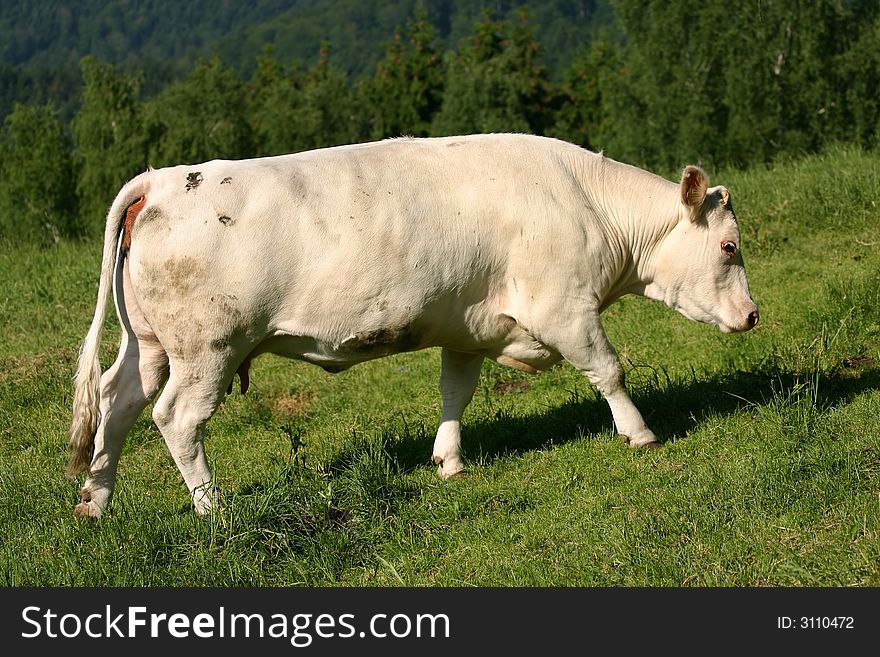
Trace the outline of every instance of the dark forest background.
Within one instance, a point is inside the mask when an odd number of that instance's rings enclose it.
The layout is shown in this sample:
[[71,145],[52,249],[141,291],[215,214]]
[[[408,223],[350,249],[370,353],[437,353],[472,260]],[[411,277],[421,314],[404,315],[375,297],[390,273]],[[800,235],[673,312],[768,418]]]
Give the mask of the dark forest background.
[[708,167],[748,167],[819,151],[839,142],[874,150],[880,140],[880,2],[835,1],[619,0],[540,1],[416,0],[279,0],[166,2],[161,0],[58,3],[44,0],[3,2],[0,17],[0,242],[51,244],[62,238],[100,235],[106,210],[121,184],[147,167],[274,154],[406,134],[422,136],[485,132],[527,132],[558,137],[666,175],[693,161]]

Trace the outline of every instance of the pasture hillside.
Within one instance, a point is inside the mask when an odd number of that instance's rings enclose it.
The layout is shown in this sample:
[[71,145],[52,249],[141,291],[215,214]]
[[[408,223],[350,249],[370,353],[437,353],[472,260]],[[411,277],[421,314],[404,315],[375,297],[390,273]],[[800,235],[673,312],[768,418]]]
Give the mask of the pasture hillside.
[[[540,376],[529,376],[487,362],[462,427],[468,477],[442,483],[428,460],[439,411],[439,350],[429,350],[366,363],[334,377],[311,365],[267,356],[254,362],[248,395],[231,394],[207,427],[206,446],[227,501],[223,510],[205,519],[194,516],[184,484],[147,411],[126,442],[111,510],[96,524],[73,518],[79,484],[63,477],[75,356],[93,314],[101,248],[97,241],[61,241],[50,248],[4,246],[0,252],[0,418],[0,586],[14,586],[735,586],[879,586],[880,578],[880,211],[880,153],[843,149],[746,171],[709,171],[712,182],[726,184],[735,198],[752,292],[761,309],[761,324],[749,334],[725,335],[644,299],[626,298],[605,312],[606,327],[621,356],[635,401],[664,443],[659,450],[630,451],[615,437],[609,410],[586,380],[565,363]],[[113,362],[118,331],[113,317],[104,338],[103,365]]]

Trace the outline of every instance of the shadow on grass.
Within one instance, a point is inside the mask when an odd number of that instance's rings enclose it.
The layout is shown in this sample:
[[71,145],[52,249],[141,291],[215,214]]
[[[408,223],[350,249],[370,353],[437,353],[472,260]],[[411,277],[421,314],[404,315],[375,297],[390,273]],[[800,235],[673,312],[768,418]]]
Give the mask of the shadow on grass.
[[[846,404],[863,391],[880,388],[880,370],[872,367],[845,366],[828,373],[808,375],[782,371],[750,372],[741,371],[685,381],[660,381],[635,386],[631,393],[634,402],[662,444],[684,437],[708,417],[733,415],[750,407],[763,406],[775,399],[792,399],[815,392],[815,403],[819,408],[826,409]],[[471,460],[491,461],[504,456],[543,449],[614,430],[611,412],[604,399],[575,393],[565,402],[544,412],[516,418],[502,411],[497,411],[494,417],[465,423],[462,430],[463,452]],[[402,429],[387,427],[384,431],[383,448],[400,469],[407,470],[423,466],[429,462],[434,438],[434,427],[404,425]],[[351,460],[350,450],[346,450],[329,465],[332,469]]]
[[[314,464],[298,460],[293,431],[291,458],[279,462],[279,477],[246,485],[237,495],[234,534],[221,527],[213,540],[235,554],[259,554],[265,565],[282,564],[293,553],[307,565],[302,572],[319,572],[335,581],[350,567],[374,563],[373,548],[386,538],[403,503],[419,496],[419,485],[401,474],[426,467],[429,463],[435,427],[398,421],[368,435],[356,434],[329,462]],[[709,417],[733,415],[753,407],[802,403],[805,398],[822,410],[845,404],[864,391],[880,388],[880,371],[873,363],[841,368],[816,378],[789,372],[736,372],[682,381],[654,378],[635,383],[633,398],[663,442],[681,438]],[[514,454],[520,454],[591,437],[613,429],[610,411],[603,399],[573,391],[566,402],[538,413],[515,418],[500,410],[494,416],[464,425],[464,451],[469,460],[487,463]]]

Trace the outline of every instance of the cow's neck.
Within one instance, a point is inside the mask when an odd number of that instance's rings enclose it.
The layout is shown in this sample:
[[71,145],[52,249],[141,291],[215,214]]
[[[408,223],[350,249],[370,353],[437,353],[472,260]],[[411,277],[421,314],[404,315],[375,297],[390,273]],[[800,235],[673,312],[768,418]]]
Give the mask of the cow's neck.
[[657,280],[657,254],[665,240],[678,223],[680,216],[679,188],[676,184],[643,170],[602,157],[596,174],[599,192],[597,200],[602,228],[613,263],[614,278],[602,304],[602,309],[624,294],[631,293],[659,300],[663,299],[664,283]]

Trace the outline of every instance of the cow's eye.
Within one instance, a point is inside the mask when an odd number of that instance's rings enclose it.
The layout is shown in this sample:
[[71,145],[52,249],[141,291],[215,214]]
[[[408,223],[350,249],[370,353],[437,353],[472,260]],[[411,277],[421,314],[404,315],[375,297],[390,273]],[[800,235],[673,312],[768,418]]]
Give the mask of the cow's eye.
[[727,255],[732,257],[736,254],[737,250],[737,246],[734,242],[730,241],[723,241],[721,244],[721,250]]

